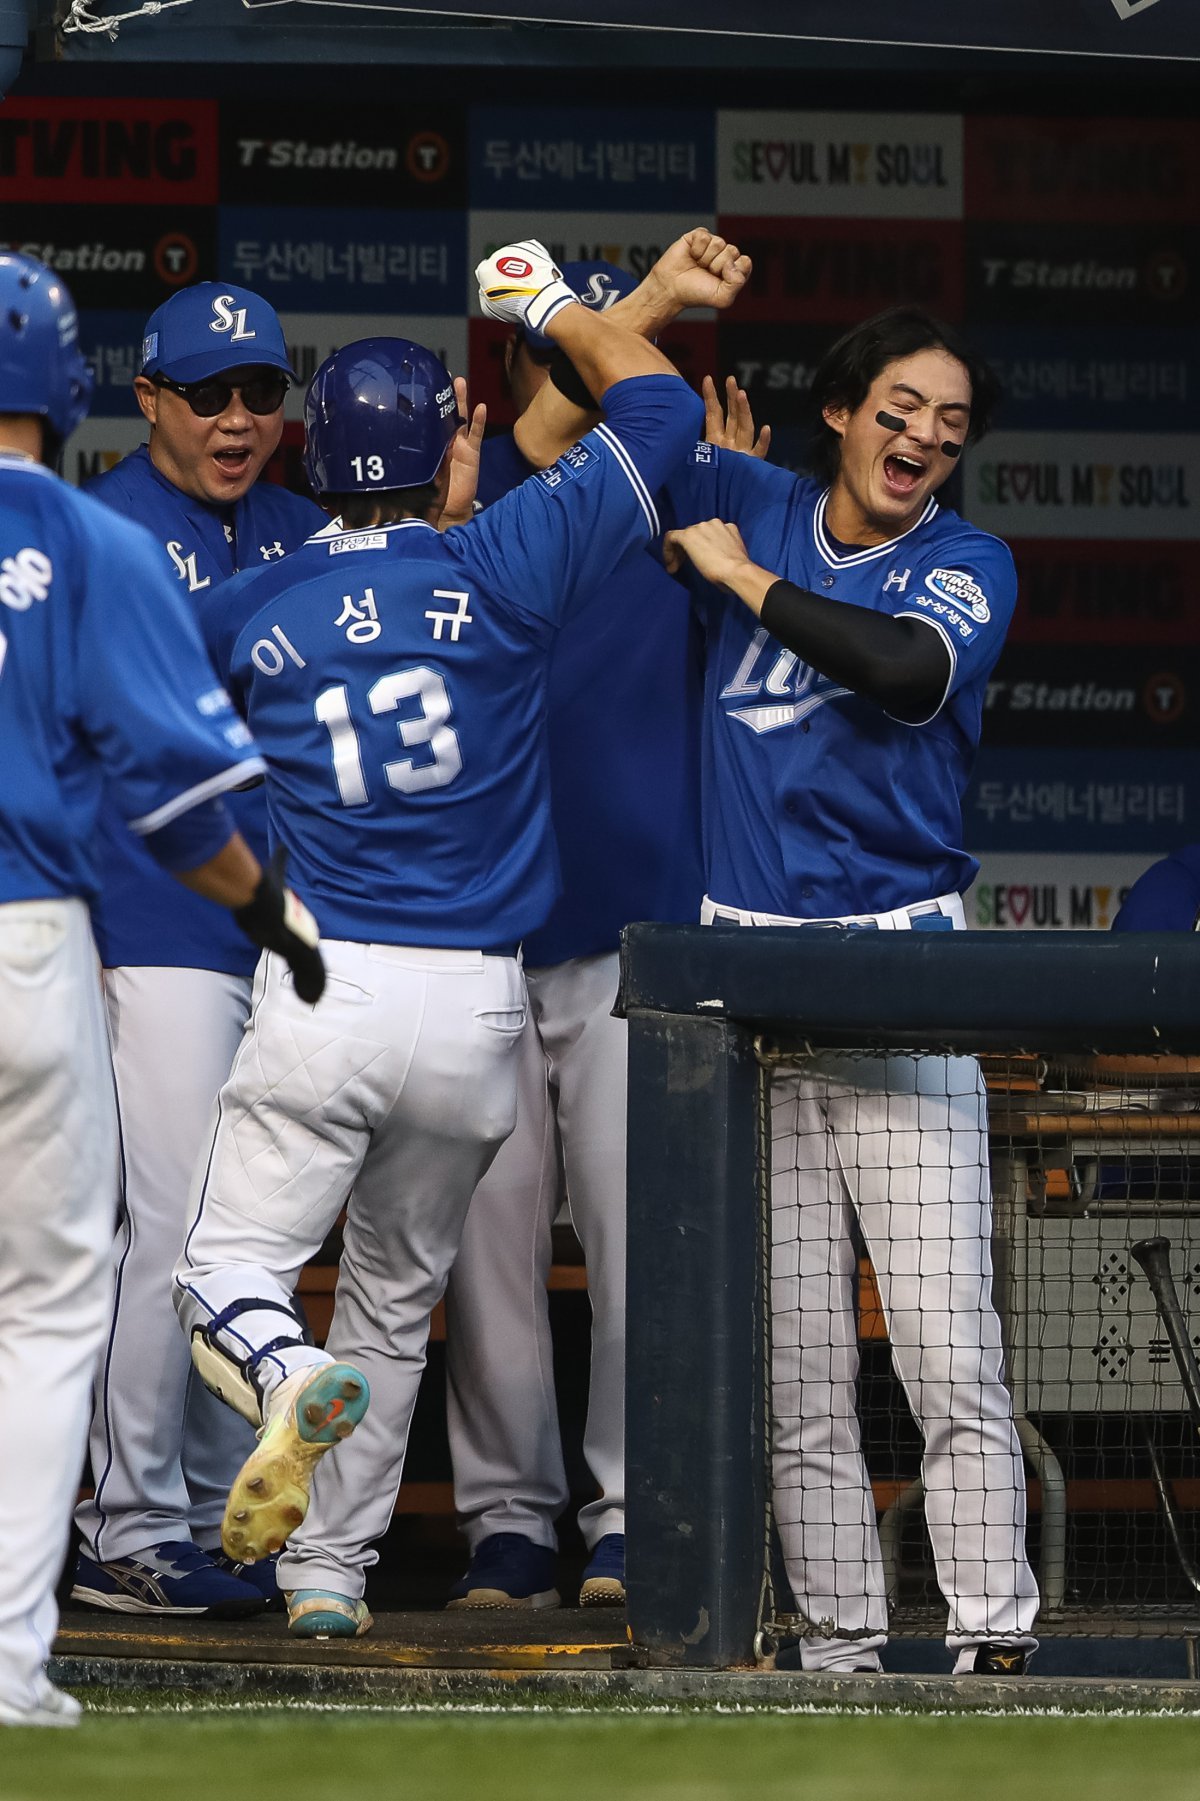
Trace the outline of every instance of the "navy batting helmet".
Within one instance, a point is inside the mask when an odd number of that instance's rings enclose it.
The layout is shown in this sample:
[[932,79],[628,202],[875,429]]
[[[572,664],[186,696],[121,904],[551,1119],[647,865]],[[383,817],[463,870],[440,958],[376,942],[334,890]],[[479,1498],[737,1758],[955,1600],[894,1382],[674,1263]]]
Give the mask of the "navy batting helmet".
[[86,415],[92,394],[92,375],[79,348],[77,316],[69,291],[59,277],[40,261],[18,252],[0,252],[0,413],[43,416],[54,440],[62,442]]
[[356,341],[334,352],[315,373],[305,398],[306,449],[304,466],[317,494],[385,491],[423,486],[434,479],[459,426],[452,378],[438,358],[422,346],[405,339],[376,337]]

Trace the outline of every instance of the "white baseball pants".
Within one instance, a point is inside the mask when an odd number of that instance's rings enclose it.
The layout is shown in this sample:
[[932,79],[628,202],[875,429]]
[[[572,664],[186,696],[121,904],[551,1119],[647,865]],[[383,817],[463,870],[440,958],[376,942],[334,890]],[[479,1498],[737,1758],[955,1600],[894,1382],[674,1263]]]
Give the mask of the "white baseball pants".
[[0,1351],[0,1699],[24,1709],[32,1706],[57,1625],[55,1586],[67,1546],[72,1508],[83,1464],[91,1383],[108,1316],[111,1283],[109,1258],[117,1190],[116,1123],[99,973],[86,905],[77,899],[0,904]]
[[[876,1274],[894,1366],[924,1440],[925,1513],[940,1587],[950,1609],[946,1643],[953,1649],[997,1640],[1031,1648],[1039,1594],[1025,1551],[1026,1489],[991,1285],[992,1218],[985,1086],[974,1058],[925,1056],[846,1057],[829,1054],[815,1058],[804,1074],[779,1076],[772,1084],[772,1355],[774,1504],[787,1573],[799,1610],[815,1629],[801,1641],[802,1667],[836,1669],[859,1664],[887,1641],[885,1586],[869,1475],[862,1455],[856,1401],[858,1367],[856,1218]],[[893,930],[919,929],[922,919],[964,925],[961,899],[954,895],[891,912],[824,921]],[[705,900],[701,922],[811,926],[811,922],[751,913]]]
[[208,1141],[213,1105],[230,1068],[247,1019],[250,979],[192,968],[133,966],[106,970],[104,980],[118,1104],[122,1171],[122,1211],[113,1254],[116,1274],[112,1317],[97,1373],[89,1444],[95,1494],[75,1511],[84,1551],[97,1561],[113,1561],[161,1542],[193,1540],[206,1547],[217,1545],[227,1490],[254,1443],[252,1428],[208,1391],[196,1376],[172,1306],[171,1273],[182,1248],[194,1167]]
[[[358,1597],[376,1553],[370,1548],[391,1520],[426,1349],[430,1313],[444,1291],[473,1191],[515,1119],[517,1054],[525,1019],[524,986],[517,960],[480,953],[324,940],[328,988],[315,1008],[298,1002],[284,960],[270,953],[260,962],[249,1028],[219,1099],[210,1151],[196,1174],[192,1222],[175,1278],[176,1307],[186,1334],[238,1301],[290,1303],[299,1275],[350,1200],[328,1349],[299,1346],[276,1349],[256,1367],[267,1392],[299,1368],[345,1358],[366,1374],[373,1395],[364,1424],[317,1469],[308,1517],[280,1561],[281,1587],[319,1587]],[[218,1335],[235,1357],[253,1356],[289,1329],[279,1310],[249,1308]]]
[[872,1493],[860,1446],[855,1389],[858,1367],[855,1216],[876,1273],[894,1366],[923,1437],[926,1518],[940,1586],[949,1606],[948,1646],[1003,1640],[1030,1646],[1039,1593],[1025,1553],[1025,1482],[1003,1367],[1000,1325],[991,1297],[991,1214],[984,1088],[974,1058],[820,1058],[813,1075],[781,1077],[773,1084],[772,1279],[775,1510],[788,1573],[799,1611],[819,1630],[801,1646],[805,1668],[852,1663],[887,1639],[886,1604]]
[[618,983],[618,956],[613,953],[526,971],[530,1011],[520,1051],[517,1122],[474,1195],[447,1293],[448,1425],[459,1523],[472,1550],[489,1534],[514,1531],[545,1547],[556,1545],[554,1522],[568,1500],[556,1409],[547,1284],[552,1257],[551,1230],[564,1177],[571,1215],[585,1255],[592,1315],[591,1369],[584,1451],[598,1494],[581,1509],[579,1523],[589,1550],[604,1534],[624,1531],[625,1150],[627,1047],[626,1022],[611,1017]]

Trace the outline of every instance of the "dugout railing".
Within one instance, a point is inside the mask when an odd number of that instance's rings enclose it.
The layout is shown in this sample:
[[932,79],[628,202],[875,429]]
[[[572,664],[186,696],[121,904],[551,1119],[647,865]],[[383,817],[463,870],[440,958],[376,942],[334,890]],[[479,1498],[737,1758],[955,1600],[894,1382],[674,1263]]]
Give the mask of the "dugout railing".
[[[627,1581],[630,1639],[641,1662],[728,1669],[764,1661],[781,1633],[799,1627],[783,1578],[773,1524],[770,1181],[782,1140],[772,1145],[772,1097],[788,1077],[857,1058],[876,1070],[885,1057],[977,1059],[986,1081],[989,1134],[980,1180],[993,1196],[992,1283],[1030,1500],[1027,1545],[1042,1595],[1039,1632],[1200,1631],[1200,1446],[1177,1361],[1136,1247],[1154,1240],[1181,1294],[1187,1345],[1200,1348],[1200,938],[1183,935],[1000,934],[634,926],[624,935],[621,1004],[629,1023],[629,1226],[627,1432]],[[891,1372],[887,1325],[864,1257],[858,1289],[859,1410],[894,1631],[939,1635],[945,1623],[922,1520],[921,1439]],[[897,1131],[897,1168],[927,1154]]]

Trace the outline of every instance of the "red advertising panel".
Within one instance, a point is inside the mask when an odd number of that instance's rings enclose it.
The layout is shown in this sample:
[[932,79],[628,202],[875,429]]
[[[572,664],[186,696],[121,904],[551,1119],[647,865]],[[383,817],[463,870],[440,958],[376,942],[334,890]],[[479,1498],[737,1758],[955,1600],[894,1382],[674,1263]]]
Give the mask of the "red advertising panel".
[[1200,220],[1200,122],[1180,119],[1028,118],[967,117],[965,211],[971,219],[1003,220],[1021,224],[1038,222],[1171,223]]
[[160,203],[215,204],[217,197],[217,103],[209,100],[8,98],[0,112],[0,202]]
[[1188,541],[1165,542],[1029,539],[1011,542],[1020,581],[1018,606],[1010,632],[1010,641],[1049,644],[1171,646],[1200,644],[1200,607],[1196,603],[1196,546]]
[[944,318],[961,317],[963,293],[962,224],[954,221],[895,219],[846,219],[720,215],[717,229],[754,259],[754,279],[737,302],[739,321],[851,324],[899,301],[922,304]]

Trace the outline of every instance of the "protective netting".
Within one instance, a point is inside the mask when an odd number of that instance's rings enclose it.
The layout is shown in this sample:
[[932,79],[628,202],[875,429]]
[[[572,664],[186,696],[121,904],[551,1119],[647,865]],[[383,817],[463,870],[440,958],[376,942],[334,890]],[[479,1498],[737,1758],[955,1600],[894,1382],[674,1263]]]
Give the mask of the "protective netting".
[[1200,1341],[1200,1059],[974,1057],[807,1051],[802,1055],[763,1052],[769,1068],[772,1427],[775,1520],[787,1582],[777,1560],[777,1622],[812,1642],[814,1664],[848,1662],[887,1630],[929,1630],[1016,1644],[1032,1630],[1194,1630],[1200,1622],[1200,1438],[1150,1281],[1132,1249],[1147,1240],[1166,1241],[1150,1259],[1172,1268],[1193,1350]]

